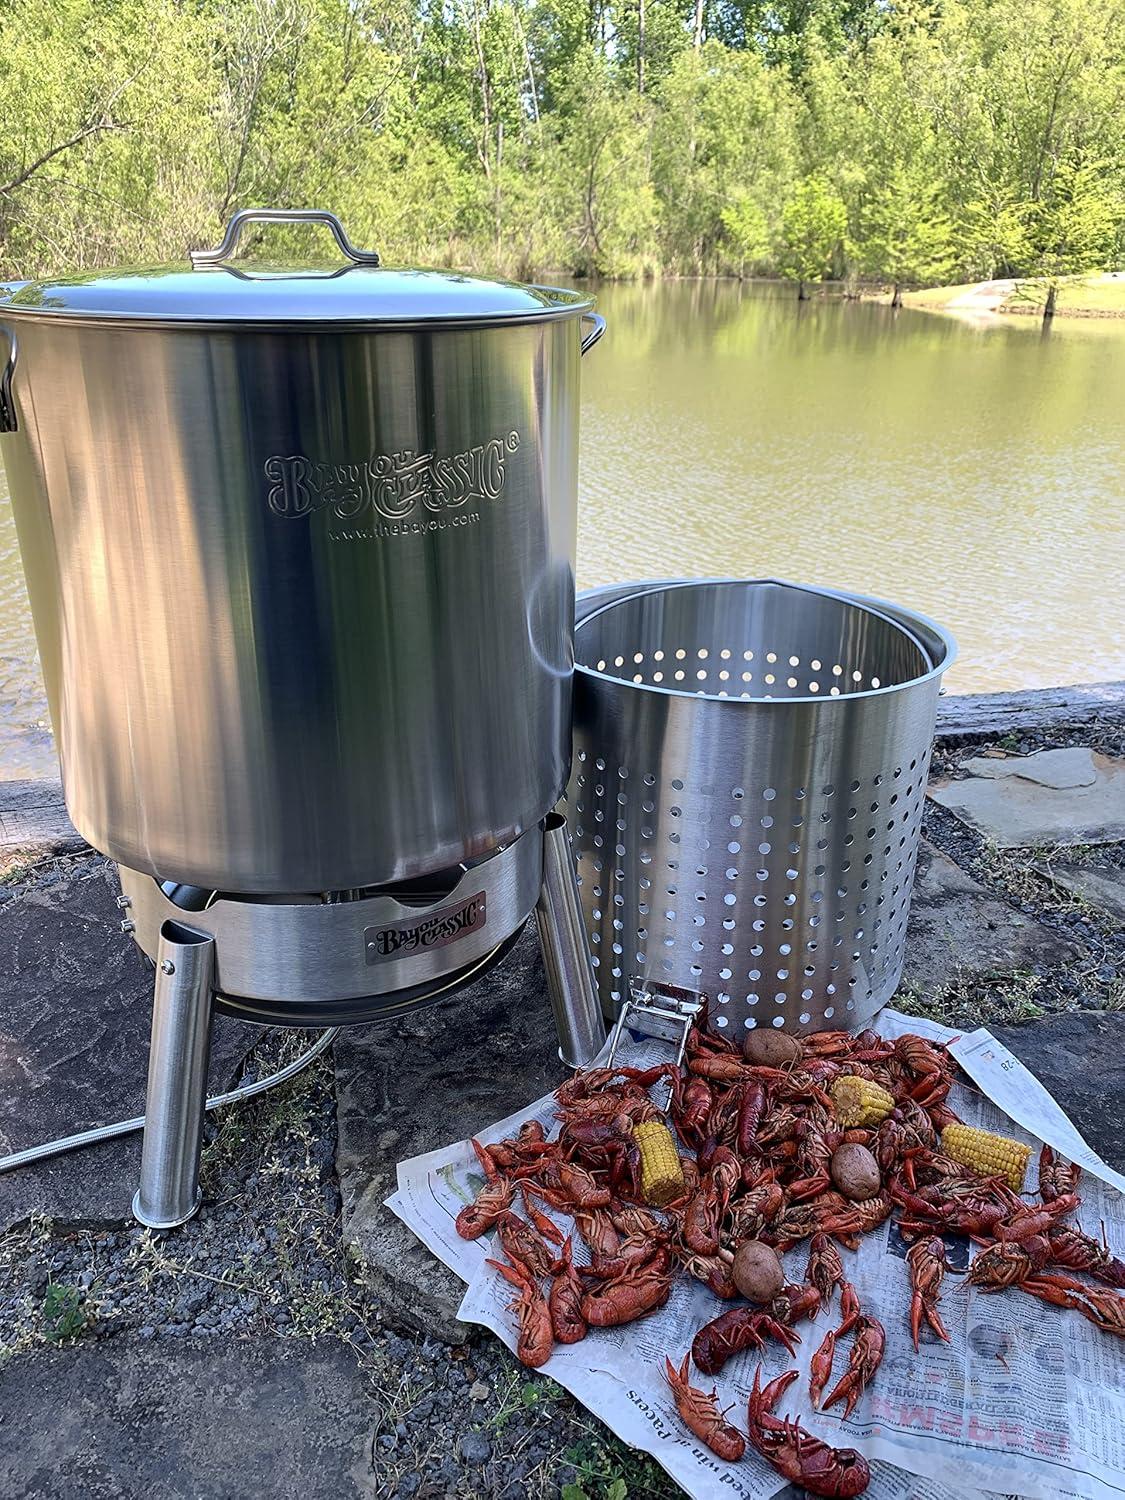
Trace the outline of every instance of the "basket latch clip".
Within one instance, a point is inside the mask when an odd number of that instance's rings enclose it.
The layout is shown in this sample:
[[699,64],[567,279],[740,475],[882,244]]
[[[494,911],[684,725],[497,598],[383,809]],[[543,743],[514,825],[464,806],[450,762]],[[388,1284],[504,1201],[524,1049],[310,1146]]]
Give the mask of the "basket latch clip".
[[677,1043],[676,1066],[682,1062],[689,1031],[706,1003],[708,997],[700,992],[652,981],[631,980],[629,994],[622,1007],[613,1030],[606,1066],[612,1068],[619,1043],[626,1026],[645,1036]]

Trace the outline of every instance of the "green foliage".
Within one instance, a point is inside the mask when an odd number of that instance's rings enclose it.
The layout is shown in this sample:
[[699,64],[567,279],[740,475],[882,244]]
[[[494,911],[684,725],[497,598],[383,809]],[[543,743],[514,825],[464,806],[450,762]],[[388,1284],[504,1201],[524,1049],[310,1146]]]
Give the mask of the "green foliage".
[[[765,215],[785,192],[794,172],[796,151],[791,88],[781,74],[766,67],[756,53],[732,53],[715,42],[706,42],[700,50],[682,53],[656,95],[657,125],[653,130],[652,169],[664,266],[697,274],[717,269],[722,263],[721,240],[732,232],[723,212],[733,210],[735,224],[748,231],[755,207]],[[736,246],[738,259],[759,259],[761,252]]]
[[749,195],[743,194],[721,210],[721,222],[728,242],[741,267],[748,263],[751,268],[766,261],[770,248],[770,228],[766,210]]
[[781,217],[781,251],[779,266],[782,275],[801,284],[820,281],[830,273],[834,256],[840,247],[847,230],[847,208],[835,190],[820,177],[810,176],[800,181],[784,205]]
[[604,1430],[595,1431],[591,1428],[585,1438],[566,1450],[565,1458],[575,1471],[575,1480],[561,1486],[561,1500],[627,1500],[656,1493],[664,1493],[667,1482],[654,1460],[649,1456],[606,1441]]
[[585,1483],[573,1482],[563,1485],[560,1492],[561,1500],[596,1500],[629,1500],[629,1489],[627,1481],[619,1476],[603,1485],[597,1485],[593,1488],[588,1488],[589,1480]]
[[1122,198],[1106,190],[1107,163],[1094,161],[1057,163],[1053,172],[1050,195],[1029,205],[1027,217],[1035,269],[1040,275],[1054,277],[1085,273],[1103,266],[1114,252],[1123,212]]
[[955,265],[951,223],[941,204],[940,187],[913,163],[897,162],[890,168],[887,178],[875,186],[866,199],[858,215],[859,227],[854,245],[863,269],[892,281],[896,291],[904,284],[936,284],[945,280]]
[[47,1288],[43,1303],[42,1314],[48,1338],[53,1342],[64,1342],[77,1337],[87,1327],[88,1317],[83,1305],[83,1294],[78,1288],[51,1281]]
[[[553,271],[606,276],[764,272],[808,283],[841,272],[904,285],[1007,275],[1053,286],[1061,277],[1121,263],[1125,240],[1125,11],[1116,0],[750,0],[338,0],[10,0],[0,11],[0,276],[12,278],[97,265],[181,260],[187,246],[212,242],[236,206],[326,204],[341,214],[355,240],[376,245],[388,260],[460,265],[532,277]],[[268,256],[327,241],[271,229],[248,237],[248,253]]]

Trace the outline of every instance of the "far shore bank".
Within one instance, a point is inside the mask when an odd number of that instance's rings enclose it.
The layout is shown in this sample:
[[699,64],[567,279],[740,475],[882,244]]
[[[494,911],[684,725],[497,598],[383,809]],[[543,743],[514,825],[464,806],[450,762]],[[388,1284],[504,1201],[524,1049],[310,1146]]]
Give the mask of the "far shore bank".
[[[902,294],[903,306],[959,314],[1006,314],[1041,318],[1048,291],[1044,283],[1028,279],[1008,278],[962,285],[920,289]],[[1125,272],[1117,271],[1067,279],[1058,285],[1054,316],[1101,319],[1125,317]],[[885,291],[876,295],[876,300],[890,303],[891,294]]]
[[[1045,283],[1032,278],[999,278],[971,283],[904,290],[901,294],[901,305],[909,309],[964,315],[1008,315],[1041,318],[1047,294]],[[1111,319],[1125,318],[1125,269],[1065,279],[1058,285],[1055,315],[1062,318]],[[739,277],[730,273],[690,275],[669,273],[633,278],[584,278],[562,270],[539,273],[537,279],[586,286],[595,291],[599,285],[627,285],[694,282],[731,282],[773,289],[797,300],[797,283],[781,277]],[[806,282],[806,300],[849,300],[890,306],[893,299],[893,285],[858,285],[841,281]]]

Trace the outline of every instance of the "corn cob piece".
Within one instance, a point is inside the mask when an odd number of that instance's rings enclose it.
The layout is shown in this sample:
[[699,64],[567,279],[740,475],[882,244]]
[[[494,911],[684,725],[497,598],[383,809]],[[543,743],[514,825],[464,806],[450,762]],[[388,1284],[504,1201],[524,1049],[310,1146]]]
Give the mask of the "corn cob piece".
[[678,1152],[670,1131],[663,1121],[656,1120],[639,1124],[634,1127],[633,1136],[640,1150],[642,1174],[642,1192],[646,1202],[657,1207],[663,1207],[682,1195],[685,1189],[685,1182]]
[[876,1126],[889,1116],[896,1104],[891,1094],[873,1081],[854,1075],[843,1075],[834,1081],[829,1091],[835,1105],[837,1118],[845,1128],[868,1127]]
[[1022,1189],[1031,1148],[1015,1140],[959,1123],[945,1127],[940,1142],[942,1151],[953,1160],[971,1167],[984,1176],[998,1176],[1004,1178],[1012,1190],[1018,1192]]

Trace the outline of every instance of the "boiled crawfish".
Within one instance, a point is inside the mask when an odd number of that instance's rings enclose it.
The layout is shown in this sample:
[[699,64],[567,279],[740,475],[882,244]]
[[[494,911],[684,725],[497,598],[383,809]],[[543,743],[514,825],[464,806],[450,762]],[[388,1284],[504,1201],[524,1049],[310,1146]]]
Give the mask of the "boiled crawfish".
[[673,1078],[672,1100],[673,1106],[673,1119],[677,1132],[684,1144],[692,1148],[698,1147],[702,1143],[704,1126],[710,1115],[713,1105],[712,1093],[707,1081],[697,1077],[690,1078],[685,1084],[678,1069]]
[[496,1269],[516,1289],[517,1295],[508,1306],[517,1312],[518,1327],[517,1356],[524,1364],[532,1368],[538,1368],[551,1356],[554,1340],[552,1322],[548,1305],[533,1276],[519,1263],[508,1264],[489,1258],[485,1263]]
[[650,1240],[657,1241],[664,1239],[667,1235],[667,1231],[662,1223],[651,1210],[637,1205],[613,1203],[608,1210],[612,1224],[623,1236],[630,1237],[647,1236]]
[[1055,1153],[1050,1146],[1044,1145],[1040,1154],[1038,1166],[1038,1182],[1040,1194],[1044,1202],[1051,1202],[1066,1194],[1072,1194],[1076,1191],[1081,1174],[1081,1169]]
[[535,1277],[545,1276],[550,1271],[555,1259],[539,1230],[538,1219],[550,1225],[554,1235],[560,1243],[562,1236],[552,1222],[543,1215],[536,1215],[536,1228],[512,1212],[506,1212],[496,1223],[497,1234],[509,1260],[520,1265]]
[[737,1146],[741,1157],[758,1153],[757,1132],[768,1104],[768,1091],[762,1082],[753,1079],[742,1086],[737,1113]]
[[665,1377],[672,1390],[678,1412],[689,1429],[721,1459],[727,1462],[736,1462],[744,1456],[745,1440],[738,1431],[724,1420],[725,1414],[719,1411],[715,1389],[708,1394],[691,1385],[688,1378],[689,1356],[685,1355],[679,1369],[665,1356]]
[[588,1069],[577,1072],[556,1090],[555,1097],[564,1112],[579,1102],[595,1095],[602,1095],[611,1090],[618,1080],[623,1080],[622,1093],[641,1094],[662,1077],[667,1077],[673,1072],[673,1064],[665,1063],[644,1070],[626,1066],[613,1068]]
[[[1011,1210],[1006,1205],[988,1200],[984,1195],[960,1199],[923,1189],[914,1194],[897,1183],[891,1190],[896,1200],[905,1212],[899,1222],[901,1228],[908,1232],[931,1234],[935,1228],[981,1237],[992,1237],[999,1225],[1009,1217]],[[981,1183],[981,1190],[987,1188],[987,1183]]]
[[547,1141],[544,1129],[539,1121],[532,1119],[523,1124],[515,1137],[502,1140],[481,1148],[476,1141],[472,1142],[479,1156],[482,1148],[501,1172],[516,1177],[536,1174],[541,1161],[554,1155],[556,1148],[555,1143]]
[[574,1223],[593,1256],[611,1257],[620,1250],[622,1240],[607,1211],[598,1209],[582,1209],[574,1208],[572,1212]]
[[586,1279],[597,1281],[615,1281],[626,1277],[642,1266],[650,1266],[655,1269],[667,1269],[671,1262],[671,1256],[662,1239],[653,1242],[645,1235],[626,1237],[613,1255],[593,1255],[589,1268],[583,1268],[580,1274]]
[[599,1184],[590,1172],[578,1164],[562,1161],[551,1161],[541,1173],[533,1190],[558,1209],[567,1210],[575,1207],[585,1209],[608,1207],[613,1201],[613,1195],[609,1187]]
[[705,1256],[712,1255],[717,1251],[720,1241],[720,1225],[731,1196],[741,1177],[741,1166],[731,1152],[720,1146],[714,1156],[713,1165],[697,1191],[685,1208],[681,1232],[684,1243],[691,1252]]
[[801,1140],[797,1163],[798,1177],[788,1184],[787,1193],[791,1201],[817,1198],[831,1186],[830,1163],[834,1152],[841,1141],[842,1133],[828,1123],[807,1117],[796,1127]]
[[1081,1270],[1112,1287],[1125,1289],[1125,1262],[1113,1255],[1106,1246],[1071,1225],[1055,1224],[1047,1233],[1049,1263],[1072,1270]]
[[614,1327],[636,1320],[662,1306],[670,1294],[672,1278],[667,1262],[667,1256],[665,1252],[649,1261],[633,1268],[618,1280],[608,1282],[595,1292],[587,1292],[582,1301],[581,1314],[590,1327]]
[[839,1252],[827,1234],[818,1231],[813,1237],[810,1243],[808,1260],[805,1275],[805,1281],[815,1287],[825,1303],[829,1301],[834,1290],[845,1282],[845,1274]]
[[894,1055],[915,1078],[927,1079],[938,1078],[952,1082],[954,1075],[954,1066],[947,1051],[923,1038],[915,1035],[904,1035],[893,1043]]
[[806,1318],[814,1319],[820,1310],[822,1298],[816,1286],[807,1284],[785,1284],[780,1293],[770,1302],[770,1312],[778,1321],[790,1326]]
[[548,1308],[554,1340],[562,1344],[573,1344],[584,1338],[588,1330],[587,1322],[582,1314],[581,1305],[585,1290],[581,1279],[573,1263],[571,1238],[567,1237],[563,1245],[548,1294]]
[[1020,1289],[1057,1306],[1078,1311],[1103,1332],[1125,1338],[1125,1298],[1109,1290],[1090,1287],[1068,1276],[1052,1274],[1039,1274],[1027,1278],[1018,1284]]
[[855,1333],[847,1370],[823,1405],[826,1410],[839,1401],[845,1401],[845,1420],[850,1414],[876,1372],[882,1359],[885,1347],[885,1331],[877,1319],[861,1313],[856,1320]]
[[752,1347],[764,1349],[767,1336],[783,1345],[791,1355],[795,1352],[795,1345],[800,1342],[799,1336],[770,1314],[755,1308],[743,1306],[729,1310],[703,1326],[694,1337],[691,1350],[692,1360],[702,1373],[712,1375],[719,1373],[729,1358]]
[[949,1335],[937,1310],[940,1289],[947,1267],[944,1242],[939,1236],[918,1239],[908,1252],[906,1258],[910,1272],[912,1292],[910,1315],[910,1324],[915,1351],[920,1349],[920,1330],[923,1317],[939,1339],[949,1342]]
[[894,1205],[889,1193],[883,1191],[862,1202],[855,1203],[821,1214],[818,1226],[822,1231],[834,1236],[851,1249],[857,1248],[858,1238],[876,1228],[890,1216]]
[[514,1198],[514,1185],[498,1171],[491,1156],[474,1138],[471,1143],[485,1174],[485,1183],[473,1203],[465,1206],[457,1215],[455,1226],[459,1235],[468,1240],[476,1239],[496,1226],[497,1222],[510,1211]]
[[1010,1242],[997,1242],[989,1246],[974,1258],[966,1279],[966,1284],[976,1287],[984,1292],[994,1292],[1022,1282],[1036,1269],[1029,1251],[1024,1246]]
[[790,1418],[778,1419],[771,1410],[798,1374],[798,1370],[789,1370],[772,1381],[763,1389],[760,1384],[761,1367],[756,1370],[748,1407],[748,1427],[751,1444],[783,1477],[811,1494],[833,1500],[852,1500],[866,1489],[870,1479],[870,1469],[863,1456],[851,1448],[835,1449],[808,1433]]
[[722,1228],[722,1238],[735,1244],[757,1236],[783,1209],[786,1199],[785,1190],[775,1181],[768,1179],[746,1192],[729,1206]]
[[810,1400],[814,1410],[818,1408],[823,1392],[831,1378],[833,1365],[837,1331],[830,1328],[810,1361]]
[[730,1277],[730,1264],[721,1253],[713,1256],[699,1256],[677,1250],[678,1261],[690,1275],[706,1284],[715,1295],[724,1300],[730,1300],[739,1295],[736,1287]]

